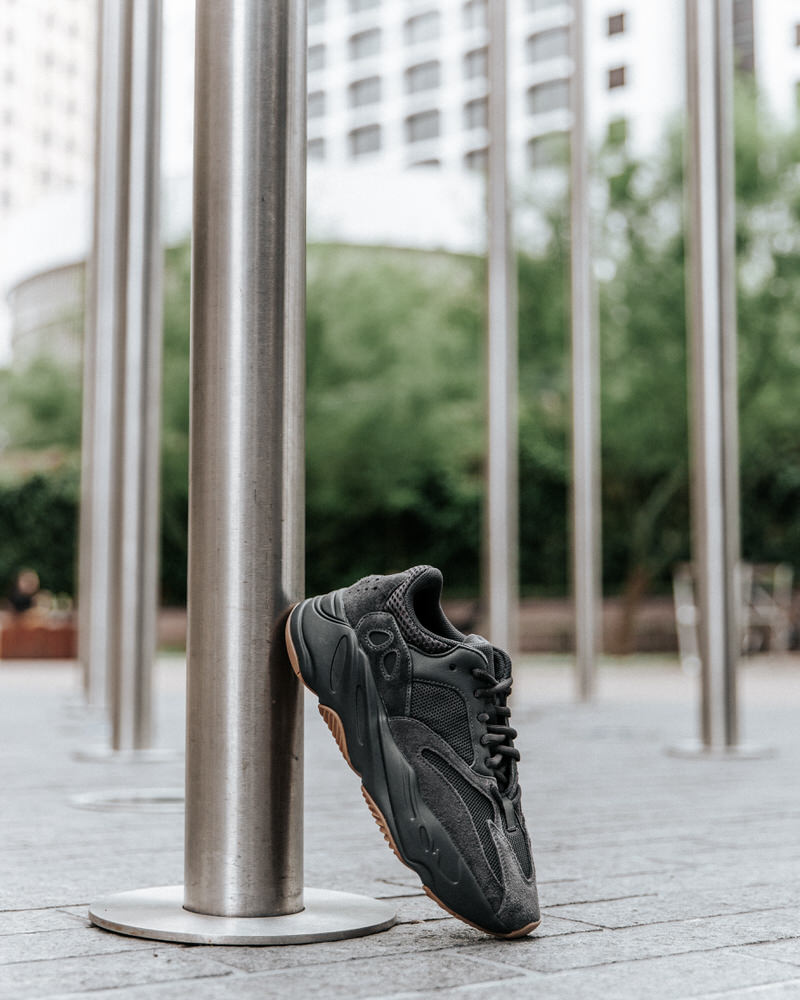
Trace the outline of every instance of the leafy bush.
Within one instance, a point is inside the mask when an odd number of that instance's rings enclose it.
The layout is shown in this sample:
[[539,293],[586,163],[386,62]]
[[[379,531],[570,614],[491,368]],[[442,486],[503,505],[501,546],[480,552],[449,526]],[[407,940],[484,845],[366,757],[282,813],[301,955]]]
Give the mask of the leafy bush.
[[42,588],[58,593],[63,592],[74,594],[78,516],[79,476],[77,468],[66,466],[54,473],[38,474],[17,483],[0,482],[0,523],[3,527],[0,542],[0,587],[3,594],[7,593],[21,568],[34,568],[39,576]]

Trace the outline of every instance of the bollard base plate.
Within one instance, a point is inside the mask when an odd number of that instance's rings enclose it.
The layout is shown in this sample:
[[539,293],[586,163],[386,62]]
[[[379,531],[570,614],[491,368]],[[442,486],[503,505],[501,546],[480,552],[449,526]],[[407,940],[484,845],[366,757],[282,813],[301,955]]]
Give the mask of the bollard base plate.
[[184,751],[180,749],[166,748],[151,748],[120,750],[115,750],[107,746],[97,745],[74,751],[73,757],[76,761],[89,762],[135,764],[140,763],[163,763],[183,759]]
[[715,760],[753,760],[767,758],[774,756],[776,750],[765,745],[742,743],[733,746],[713,747],[706,746],[700,739],[690,739],[666,748],[667,754],[673,757]]
[[396,923],[396,912],[391,905],[383,901],[348,893],[310,888],[304,888],[304,909],[296,914],[268,917],[229,917],[201,914],[183,908],[184,886],[166,886],[124,892],[101,900],[89,908],[90,921],[102,929],[136,937],[184,943],[253,946],[312,943],[362,936],[388,929]]
[[165,812],[183,812],[185,805],[184,788],[162,788],[124,789],[81,793],[71,796],[70,804],[77,808],[101,811],[126,811],[160,813]]

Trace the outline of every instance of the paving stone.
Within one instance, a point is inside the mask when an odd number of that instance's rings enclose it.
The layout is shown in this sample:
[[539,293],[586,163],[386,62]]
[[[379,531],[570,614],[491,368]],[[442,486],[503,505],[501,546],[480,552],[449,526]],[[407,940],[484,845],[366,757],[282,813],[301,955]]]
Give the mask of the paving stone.
[[234,971],[205,957],[193,955],[190,949],[170,948],[162,949],[151,942],[148,948],[131,952],[24,962],[3,967],[0,977],[0,1000],[41,1000],[55,994],[75,996],[105,990],[116,990],[122,987],[144,984],[158,984],[180,979],[186,990],[185,996],[190,996],[195,980],[230,976]]
[[760,943],[748,944],[747,946],[736,949],[739,953],[751,957],[785,962],[800,967],[800,933],[788,940],[774,941]]
[[797,905],[798,897],[796,884],[773,885],[736,886],[734,890],[724,883],[714,890],[693,891],[684,889],[657,889],[652,893],[612,900],[569,904],[552,908],[556,915],[584,921],[607,928],[620,928],[666,921],[715,916],[720,914],[767,910],[789,905]]
[[105,932],[94,927],[82,928],[73,925],[69,928],[10,935],[0,937],[0,967],[19,962],[28,962],[61,957],[67,958],[78,956],[146,949],[151,946],[149,941]]
[[717,991],[694,998],[692,1000],[795,1000],[800,994],[800,978],[780,983],[753,986],[741,989],[727,990],[721,992]]
[[[752,996],[753,1000],[775,996],[797,996],[797,979],[790,968],[779,964],[754,961],[725,950],[636,961],[626,961],[527,980],[513,980],[515,993],[519,996],[537,996],[547,1000],[596,1000],[600,996],[617,1000],[679,1000],[725,998]],[[470,984],[458,989],[446,989],[436,998],[463,997],[476,994],[480,991]],[[380,1000],[422,1000],[423,992],[397,992],[383,994]],[[773,992],[783,981],[785,993]],[[748,987],[754,988],[751,993],[745,992]]]
[[57,909],[30,909],[26,910],[8,911],[0,912],[0,936],[63,929],[75,926],[74,919],[68,914]]
[[[733,944],[788,939],[787,944],[800,948],[796,909],[791,908],[763,914],[744,914],[706,919],[654,924],[617,930],[606,930],[576,934],[564,939],[544,940],[532,938],[513,943],[508,961],[519,967],[544,972],[558,972],[575,968],[585,968],[623,961],[702,951],[709,951]],[[475,957],[493,958],[495,953],[491,945],[480,943],[464,953]]]
[[[245,1000],[296,996],[306,998],[377,998],[396,991],[398,986],[430,997],[431,992],[462,984],[503,981],[504,985],[520,976],[516,972],[499,970],[496,966],[465,960],[456,955],[438,952],[431,954],[390,956],[380,961],[370,958],[320,965],[282,968],[273,972],[260,972],[223,979],[170,983],[99,991],[91,995],[94,1000],[186,1000],[188,985],[193,1000],[228,1000],[232,997]],[[50,1000],[59,1000],[69,994],[59,994]]]

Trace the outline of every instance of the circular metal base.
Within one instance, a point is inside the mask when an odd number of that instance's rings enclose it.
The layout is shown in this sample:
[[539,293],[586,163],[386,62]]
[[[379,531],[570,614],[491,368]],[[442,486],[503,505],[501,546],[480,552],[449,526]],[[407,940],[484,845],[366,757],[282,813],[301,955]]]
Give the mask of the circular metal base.
[[186,943],[254,946],[308,943],[362,936],[388,929],[396,923],[396,911],[386,902],[348,893],[308,888],[304,889],[305,908],[297,914],[268,917],[226,917],[194,913],[183,908],[184,886],[165,886],[119,893],[90,906],[89,917],[95,925],[114,932],[144,938]]
[[123,750],[114,750],[109,747],[100,745],[74,751],[73,758],[78,761],[87,762],[132,763],[162,763],[182,759],[185,751],[169,748],[154,748]]
[[184,788],[155,788],[157,789],[111,790],[78,794],[70,797],[70,804],[78,808],[101,811],[129,811],[155,813],[168,813],[183,812],[185,807]]
[[65,699],[63,703],[63,708],[66,714],[71,717],[83,720],[88,719],[94,719],[105,721],[108,716],[108,707],[104,705],[90,705],[82,695],[74,695]]
[[668,755],[682,758],[718,760],[751,760],[767,758],[774,756],[775,752],[773,748],[761,745],[744,743],[728,747],[708,747],[700,739],[691,739],[665,748]]

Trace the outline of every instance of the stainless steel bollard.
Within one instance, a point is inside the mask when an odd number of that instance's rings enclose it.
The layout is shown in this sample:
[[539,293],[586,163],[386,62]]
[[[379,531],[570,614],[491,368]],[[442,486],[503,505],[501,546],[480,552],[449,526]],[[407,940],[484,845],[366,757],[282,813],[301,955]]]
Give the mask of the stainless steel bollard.
[[303,117],[295,105],[291,123],[288,119],[297,61],[304,65],[288,8],[302,5],[201,2],[197,5],[193,292],[187,737],[186,908],[226,916],[258,916],[295,912],[302,908],[302,703],[300,687],[275,654],[269,627],[284,607],[302,597],[302,552],[298,530],[284,530],[302,517],[299,464],[289,452],[303,438],[303,360],[298,350],[286,352],[286,345],[303,343],[304,214],[290,218],[286,192],[297,184],[304,144]]
[[[161,0],[115,0],[100,5],[101,42],[99,70],[96,208],[96,236],[89,315],[95,322],[97,336],[88,340],[87,369],[94,368],[84,413],[92,432],[102,440],[104,461],[98,461],[99,448],[88,447],[84,463],[90,487],[81,519],[81,547],[90,555],[89,567],[81,566],[81,583],[88,583],[88,601],[81,601],[81,623],[89,633],[84,640],[90,679],[105,673],[111,725],[111,745],[78,751],[78,759],[161,760],[175,752],[152,750],[152,665],[155,654],[158,591],[159,468],[162,317],[162,263],[159,208],[160,156]],[[94,499],[99,494],[105,503],[96,519]]]
[[161,0],[130,0],[122,6],[126,14],[125,78],[126,127],[123,138],[126,172],[119,212],[121,235],[126,247],[125,284],[120,287],[116,313],[122,326],[116,370],[117,393],[120,404],[115,441],[118,470],[115,486],[114,506],[118,528],[113,545],[114,565],[111,614],[111,668],[112,750],[127,752],[150,749],[152,739],[151,672],[155,654],[158,593],[160,397],[161,393],[163,252],[161,247],[159,202],[160,186]]
[[79,658],[84,668],[84,690],[88,706],[98,708],[107,705],[107,673],[110,656],[110,625],[112,592],[113,503],[115,467],[114,433],[117,417],[115,386],[112,375],[116,367],[116,311],[124,276],[124,253],[118,230],[118,194],[122,155],[120,134],[124,123],[118,111],[122,85],[125,6],[119,3],[100,3],[98,11],[98,51],[96,89],[96,140],[94,173],[93,242],[87,268],[86,323],[85,327],[82,432],[82,461],[79,562]]
[[740,556],[736,302],[732,7],[730,0],[686,0],[688,121],[689,271],[690,309],[693,560],[695,565],[702,683],[700,740],[671,749],[682,754],[760,755],[764,751],[739,743],[736,676],[741,644],[739,576]]
[[489,132],[487,192],[488,204],[488,324],[487,351],[488,391],[488,454],[486,484],[486,534],[485,551],[488,600],[488,636],[493,643],[516,653],[518,645],[519,590],[518,529],[519,519],[518,482],[517,275],[512,233],[508,180],[506,117],[507,113],[507,6],[505,0],[489,0],[489,84],[488,127]]
[[229,944],[271,944],[343,938],[385,929],[395,922],[394,910],[385,903],[343,893],[302,888],[302,702],[300,686],[288,663],[279,621],[283,608],[303,595],[303,384],[305,223],[305,5],[289,0],[197,0],[192,343],[185,885],[126,892],[90,907],[93,922],[116,932],[176,941]]
[[575,620],[576,688],[579,700],[589,700],[594,696],[600,629],[601,572],[600,567],[601,525],[600,521],[599,394],[599,351],[596,309],[592,274],[586,78],[585,23],[585,0],[573,0],[572,44],[573,48],[571,158],[571,202],[572,464],[571,506],[572,588]]

